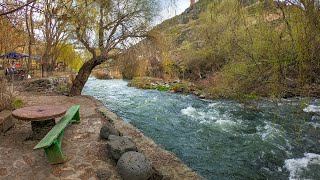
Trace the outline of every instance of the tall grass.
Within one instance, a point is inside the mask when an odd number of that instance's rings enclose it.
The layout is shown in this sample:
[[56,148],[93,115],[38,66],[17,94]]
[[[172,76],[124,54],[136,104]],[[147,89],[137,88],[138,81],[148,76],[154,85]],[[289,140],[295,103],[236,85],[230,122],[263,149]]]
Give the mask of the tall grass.
[[7,82],[7,80],[5,79],[0,79],[0,111],[7,109],[12,109],[13,107],[13,103],[18,94],[18,91],[17,91],[15,86],[11,83]]

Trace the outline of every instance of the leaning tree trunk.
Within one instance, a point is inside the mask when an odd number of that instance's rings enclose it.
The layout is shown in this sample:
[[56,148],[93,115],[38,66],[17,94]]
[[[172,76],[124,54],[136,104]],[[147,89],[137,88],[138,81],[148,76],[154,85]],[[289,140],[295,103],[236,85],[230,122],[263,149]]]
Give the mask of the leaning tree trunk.
[[93,58],[85,62],[83,65],[80,69],[76,77],[73,81],[73,82],[69,95],[72,96],[76,96],[81,95],[82,90],[90,75],[92,70],[98,65],[99,65],[105,60],[103,59],[102,61],[100,57],[95,57],[97,58]]

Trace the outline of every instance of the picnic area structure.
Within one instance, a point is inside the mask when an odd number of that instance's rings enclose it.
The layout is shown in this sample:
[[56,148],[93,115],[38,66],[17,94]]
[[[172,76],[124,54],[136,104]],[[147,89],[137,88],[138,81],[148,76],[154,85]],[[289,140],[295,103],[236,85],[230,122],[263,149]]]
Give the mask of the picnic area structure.
[[64,131],[67,126],[72,124],[73,123],[80,123],[80,116],[79,112],[80,106],[78,105],[73,105],[59,121],[34,148],[35,150],[38,149],[44,149],[47,156],[48,160],[51,164],[56,164],[63,163],[65,162],[65,158],[62,151],[62,147],[61,145],[64,134]]
[[99,131],[102,125],[103,121],[95,110],[97,108],[96,103],[86,97],[47,96],[36,96],[31,94],[20,95],[19,98],[26,102],[26,106],[43,106],[49,103],[54,106],[61,106],[70,107],[75,104],[81,105],[80,116],[81,114],[81,123],[68,126],[64,131],[64,137],[62,142],[63,152],[66,156],[66,162],[62,164],[51,165],[46,156],[45,151],[41,150],[33,150],[40,140],[27,138],[32,134],[32,129],[30,121],[18,120],[12,128],[4,134],[0,136],[0,179],[35,179],[39,180],[46,179],[54,180],[65,179],[73,179],[77,180],[84,179],[96,179],[96,172],[103,170],[107,171],[111,173],[111,179],[121,179],[117,172],[114,162],[105,155],[104,142],[99,140]]
[[46,105],[42,105],[40,106],[28,106],[23,108],[17,109],[12,112],[13,117],[14,117],[19,120],[30,121],[31,121],[31,124],[33,136],[32,138],[36,139],[40,139],[44,137],[49,131],[51,128],[55,126],[55,119],[53,118],[57,118],[60,117],[66,113],[67,107],[63,106]]
[[[30,55],[21,53],[15,52],[11,52],[6,54],[0,55],[0,70],[3,70],[7,76],[10,74],[11,78],[18,79],[23,79],[24,74],[27,68],[28,60],[29,56]],[[41,67],[42,63],[43,63],[41,58],[36,56],[31,56],[31,63],[30,72],[32,76],[33,76],[39,73],[37,73],[38,70],[41,74],[42,69]]]

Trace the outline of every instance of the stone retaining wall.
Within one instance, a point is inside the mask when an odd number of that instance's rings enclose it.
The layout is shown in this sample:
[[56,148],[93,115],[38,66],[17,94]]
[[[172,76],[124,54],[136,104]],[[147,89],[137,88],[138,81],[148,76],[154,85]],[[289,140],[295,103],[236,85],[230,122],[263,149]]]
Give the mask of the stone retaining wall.
[[69,85],[70,87],[69,77],[65,76],[61,77],[52,77],[36,79],[32,79],[22,82],[21,81],[22,90],[29,92],[48,93],[54,93],[63,94],[67,92],[68,90]]

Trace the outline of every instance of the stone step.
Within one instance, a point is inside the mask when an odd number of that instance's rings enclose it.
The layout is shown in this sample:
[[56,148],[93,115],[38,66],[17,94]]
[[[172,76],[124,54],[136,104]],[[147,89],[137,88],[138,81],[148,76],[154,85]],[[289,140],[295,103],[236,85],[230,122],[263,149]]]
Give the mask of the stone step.
[[15,124],[16,120],[16,119],[12,117],[12,115],[11,111],[5,110],[6,111],[1,111],[0,114],[0,134],[6,132],[8,130]]

